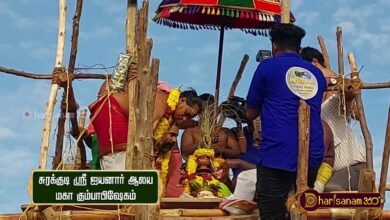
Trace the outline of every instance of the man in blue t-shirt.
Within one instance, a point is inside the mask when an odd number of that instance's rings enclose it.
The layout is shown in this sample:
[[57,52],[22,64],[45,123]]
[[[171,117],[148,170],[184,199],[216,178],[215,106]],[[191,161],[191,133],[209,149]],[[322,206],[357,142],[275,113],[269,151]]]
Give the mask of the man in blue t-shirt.
[[321,120],[321,104],[324,91],[326,87],[326,81],[321,71],[316,67],[300,57],[299,52],[302,39],[305,35],[305,31],[301,28],[292,24],[278,24],[271,29],[270,34],[272,45],[273,58],[268,59],[260,63],[254,75],[248,92],[246,109],[247,117],[252,120],[261,114],[262,122],[262,140],[260,148],[259,164],[257,168],[257,188],[259,196],[259,207],[261,219],[285,219],[287,211],[285,203],[289,192],[295,186],[298,158],[298,111],[300,99],[305,100],[311,109],[310,120],[309,172],[308,186],[313,187],[317,171],[322,162],[324,155],[323,132]]

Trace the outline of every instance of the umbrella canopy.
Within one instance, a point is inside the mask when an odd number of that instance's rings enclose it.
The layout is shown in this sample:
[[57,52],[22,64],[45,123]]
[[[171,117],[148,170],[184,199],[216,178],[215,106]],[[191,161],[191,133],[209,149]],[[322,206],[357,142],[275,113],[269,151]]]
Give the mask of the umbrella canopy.
[[[278,0],[163,0],[158,8],[154,20],[155,21],[160,24],[175,28],[188,29],[218,29],[221,27],[228,28],[241,29],[248,33],[256,35],[266,35],[266,31],[263,29],[267,29],[276,23],[280,23],[281,19],[281,2]],[[291,15],[291,21],[293,22],[296,20]]]

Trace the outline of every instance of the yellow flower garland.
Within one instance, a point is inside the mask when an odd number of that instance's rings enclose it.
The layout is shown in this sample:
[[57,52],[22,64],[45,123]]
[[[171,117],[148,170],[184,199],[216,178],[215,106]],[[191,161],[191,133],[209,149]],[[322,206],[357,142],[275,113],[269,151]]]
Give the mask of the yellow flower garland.
[[[187,171],[188,175],[195,174],[198,165],[197,162],[197,158],[201,156],[206,156],[210,157],[211,160],[214,167],[216,168],[224,161],[222,158],[218,158],[214,159],[215,152],[214,149],[210,148],[198,148],[193,154],[188,157],[187,164]],[[203,183],[204,179],[200,176],[196,175],[194,180],[187,180],[186,183],[185,188],[185,192],[189,194],[191,193],[191,188],[190,181],[194,181],[198,183],[199,185],[203,185]],[[216,186],[218,187],[220,183],[221,182],[213,177],[212,176],[212,180],[208,181],[207,180],[207,185],[212,186]],[[222,197],[222,195],[220,191],[218,191],[217,195],[218,197]]]
[[[168,115],[169,118],[163,117],[158,124],[155,131],[154,132],[153,137],[155,141],[160,141],[164,134],[168,131],[172,124],[173,120],[171,115]],[[157,163],[161,164],[160,178],[161,177],[164,188],[166,187],[166,179],[168,172],[170,157],[171,155],[171,151],[166,152],[168,153],[160,154],[157,159]],[[180,87],[170,91],[167,101],[167,104],[173,114],[174,110],[175,111],[177,106],[179,102],[181,92]]]

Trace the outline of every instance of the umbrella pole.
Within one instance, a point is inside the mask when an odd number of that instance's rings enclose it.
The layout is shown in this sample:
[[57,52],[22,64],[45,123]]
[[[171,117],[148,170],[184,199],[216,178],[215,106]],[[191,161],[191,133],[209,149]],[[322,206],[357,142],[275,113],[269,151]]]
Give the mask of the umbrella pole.
[[216,85],[215,94],[214,113],[214,119],[217,120],[218,112],[217,114],[218,108],[219,99],[220,87],[221,74],[222,62],[223,49],[224,37],[224,26],[221,26],[220,37],[219,42],[219,46],[218,61],[217,68]]

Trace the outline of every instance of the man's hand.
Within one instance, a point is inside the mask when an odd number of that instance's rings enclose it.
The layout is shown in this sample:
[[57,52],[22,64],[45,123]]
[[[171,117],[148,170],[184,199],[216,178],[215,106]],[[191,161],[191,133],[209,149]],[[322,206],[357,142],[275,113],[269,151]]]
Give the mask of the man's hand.
[[236,168],[241,166],[241,160],[239,159],[228,159],[230,160],[226,160],[225,162],[229,168]]

